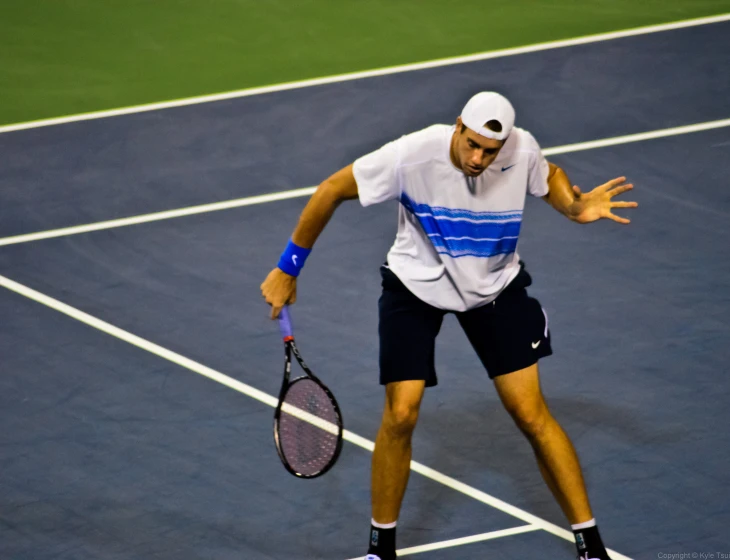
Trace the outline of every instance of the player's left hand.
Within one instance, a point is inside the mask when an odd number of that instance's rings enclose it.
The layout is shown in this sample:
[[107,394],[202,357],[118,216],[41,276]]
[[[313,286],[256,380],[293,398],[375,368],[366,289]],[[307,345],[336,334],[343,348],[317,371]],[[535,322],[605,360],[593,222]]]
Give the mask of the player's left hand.
[[573,186],[573,191],[576,197],[572,213],[574,221],[581,223],[588,223],[603,218],[607,218],[619,223],[628,224],[631,220],[615,215],[611,210],[615,208],[634,208],[638,206],[638,202],[612,201],[613,197],[633,189],[633,185],[625,183],[626,177],[618,177],[583,194],[578,186]]

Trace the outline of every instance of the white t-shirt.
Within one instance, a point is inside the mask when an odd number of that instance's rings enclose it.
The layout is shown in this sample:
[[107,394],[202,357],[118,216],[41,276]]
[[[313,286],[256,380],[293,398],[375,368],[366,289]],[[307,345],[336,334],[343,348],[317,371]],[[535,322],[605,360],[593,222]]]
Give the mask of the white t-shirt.
[[353,168],[361,204],[365,206],[389,200],[400,200],[398,233],[387,257],[389,267],[411,292],[426,303],[449,311],[464,311],[492,302],[519,272],[519,258],[516,251],[526,193],[540,198],[548,193],[548,165],[534,137],[525,130],[515,127],[494,162],[478,178],[467,178],[450,160],[450,143],[455,126],[435,125],[392,141],[377,150],[356,160]]

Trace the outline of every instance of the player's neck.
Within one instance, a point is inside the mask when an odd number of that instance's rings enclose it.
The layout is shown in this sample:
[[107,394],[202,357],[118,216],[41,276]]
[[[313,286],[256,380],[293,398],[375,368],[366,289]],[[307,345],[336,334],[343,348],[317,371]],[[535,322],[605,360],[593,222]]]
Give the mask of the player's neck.
[[456,152],[456,132],[453,132],[449,147],[449,156],[452,164],[455,168],[463,173],[463,170],[457,157]]

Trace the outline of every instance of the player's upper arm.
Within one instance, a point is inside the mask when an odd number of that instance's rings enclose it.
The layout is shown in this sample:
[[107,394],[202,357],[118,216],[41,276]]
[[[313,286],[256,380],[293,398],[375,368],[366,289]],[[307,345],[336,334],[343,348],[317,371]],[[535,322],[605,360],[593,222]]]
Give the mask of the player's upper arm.
[[548,184],[552,178],[559,169],[561,168],[551,162],[548,161],[549,171],[547,180]]
[[549,186],[550,182],[557,172],[561,170],[561,168],[551,162],[546,160],[548,165],[548,174],[547,179],[548,187],[548,191],[542,198],[546,200],[549,198],[550,194],[549,190]]
[[331,176],[324,182],[328,190],[337,201],[356,199],[358,196],[358,188],[353,171],[353,163],[338,171]]

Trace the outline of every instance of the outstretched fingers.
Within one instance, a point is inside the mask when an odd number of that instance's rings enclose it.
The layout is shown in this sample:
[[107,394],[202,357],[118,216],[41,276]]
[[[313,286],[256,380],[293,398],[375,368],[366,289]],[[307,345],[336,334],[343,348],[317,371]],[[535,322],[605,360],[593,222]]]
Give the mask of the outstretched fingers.
[[609,211],[603,217],[608,218],[618,223],[625,224],[629,224],[631,220],[616,215]]
[[607,217],[618,223],[624,224],[628,224],[630,223],[630,219],[623,218],[612,213],[609,213]]
[[626,182],[626,177],[622,176],[611,180],[598,187],[601,191],[605,192],[615,188],[622,184]]
[[605,192],[611,197],[624,193],[633,189],[633,184],[622,185],[606,191]]

